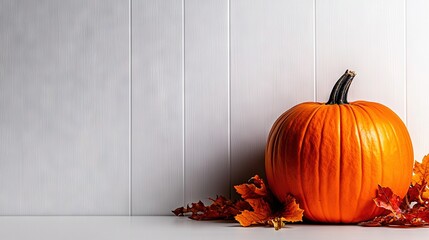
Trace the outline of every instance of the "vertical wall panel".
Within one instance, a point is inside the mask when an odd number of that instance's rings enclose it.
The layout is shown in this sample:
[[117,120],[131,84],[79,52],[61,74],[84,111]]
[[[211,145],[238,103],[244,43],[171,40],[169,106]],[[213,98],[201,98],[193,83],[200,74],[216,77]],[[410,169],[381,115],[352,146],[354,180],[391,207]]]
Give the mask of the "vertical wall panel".
[[408,128],[412,138],[415,154],[415,159],[420,161],[424,155],[429,154],[429,128],[428,124],[429,114],[429,97],[428,93],[429,85],[427,70],[429,67],[429,19],[427,14],[429,10],[429,2],[422,0],[408,0],[407,3],[407,104]]
[[232,184],[237,184],[247,180],[254,174],[264,174],[264,150],[269,130],[278,116],[294,105],[303,101],[312,101],[314,89],[313,26],[313,0],[298,0],[290,1],[236,0],[231,2],[231,170]]
[[183,89],[182,2],[178,0],[144,0],[142,1],[133,1],[132,10],[132,159],[132,213],[136,215],[171,214],[170,210],[183,203]]
[[116,215],[128,213],[128,104],[129,100],[128,69],[128,1],[87,1],[83,0],[73,1],[5,1],[0,2],[0,173],[0,215]]
[[204,200],[217,194],[228,196],[229,192],[229,174],[228,141],[229,137],[228,126],[228,91],[229,87],[228,76],[229,59],[228,52],[228,0],[185,0],[185,7],[185,202],[193,202],[200,199]]
[[359,100],[376,101],[390,107],[405,121],[405,93],[404,62],[405,58],[404,51],[404,0],[382,0],[378,1],[362,0],[345,1],[341,0],[316,0],[316,65],[317,97],[318,101],[326,102],[335,82],[346,69],[356,70],[357,75],[350,89],[349,101]]

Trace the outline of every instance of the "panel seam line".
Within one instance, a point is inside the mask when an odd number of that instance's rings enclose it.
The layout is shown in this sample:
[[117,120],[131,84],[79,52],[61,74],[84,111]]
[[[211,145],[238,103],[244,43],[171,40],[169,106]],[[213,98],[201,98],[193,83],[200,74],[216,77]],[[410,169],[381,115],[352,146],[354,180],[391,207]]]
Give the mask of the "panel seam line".
[[129,130],[129,160],[128,158],[129,164],[129,202],[129,216],[132,216],[132,149],[132,96],[132,0],[129,0],[129,10],[128,8],[129,14],[129,50],[128,48],[129,54],[129,80],[128,78],[129,84],[129,90],[128,88],[129,94]]
[[185,125],[186,127],[185,120],[186,120],[185,115],[185,0],[182,0],[182,125],[183,123],[182,130],[182,177],[183,199],[183,205],[187,204],[186,203],[186,188],[185,184],[186,184],[185,178],[186,170],[185,171],[186,162],[185,164],[186,158],[186,151],[185,153],[186,148],[185,139],[186,141],[185,134]]
[[232,171],[231,162],[231,9],[231,0],[228,0],[228,7],[227,11],[228,15],[228,32],[227,30],[228,37],[227,35],[228,41],[228,70],[227,68],[228,76],[228,128],[228,151],[228,167],[229,181],[228,185],[229,191],[229,196],[231,199],[232,193],[232,188],[231,169]]
[[313,92],[314,98],[314,102],[317,102],[317,76],[316,72],[317,68],[316,63],[317,65],[316,44],[316,0],[313,0],[313,52],[313,59],[313,80],[314,88]]
[[407,95],[408,91],[407,86],[408,86],[407,79],[407,29],[408,31],[407,26],[407,0],[404,0],[404,103],[405,101],[404,108],[404,117],[405,125],[408,126],[408,97]]

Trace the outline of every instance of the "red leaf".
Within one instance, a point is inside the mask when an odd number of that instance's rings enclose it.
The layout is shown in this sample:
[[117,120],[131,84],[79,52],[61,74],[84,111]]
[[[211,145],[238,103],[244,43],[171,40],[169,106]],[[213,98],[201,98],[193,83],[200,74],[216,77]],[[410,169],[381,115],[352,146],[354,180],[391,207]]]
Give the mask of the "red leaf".
[[374,201],[378,207],[386,209],[390,211],[390,213],[384,216],[377,217],[370,221],[360,223],[361,226],[383,226],[406,227],[420,227],[429,225],[429,203],[428,201],[429,193],[427,184],[429,179],[429,155],[426,155],[423,159],[422,163],[415,162],[413,180],[403,201],[388,188],[378,187],[377,195]]
[[387,187],[383,187],[379,185],[378,186],[377,195],[374,199],[375,204],[379,207],[383,208],[390,211],[396,216],[400,216],[402,213],[400,206],[402,202],[402,200],[400,197],[393,193],[391,189]]

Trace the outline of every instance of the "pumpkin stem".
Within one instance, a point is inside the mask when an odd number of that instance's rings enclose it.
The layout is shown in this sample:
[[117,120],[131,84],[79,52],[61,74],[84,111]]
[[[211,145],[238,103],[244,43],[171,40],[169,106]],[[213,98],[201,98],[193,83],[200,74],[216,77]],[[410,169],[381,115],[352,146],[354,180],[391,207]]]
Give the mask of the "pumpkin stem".
[[339,104],[348,104],[347,97],[349,88],[353,79],[354,79],[355,75],[356,75],[354,71],[349,70],[347,70],[346,74],[347,72],[348,76],[347,79],[342,86],[339,92],[339,94],[338,98]]
[[346,70],[346,71],[335,84],[331,92],[330,97],[327,103],[325,104],[348,104],[347,97],[348,91],[352,81],[355,76],[355,72],[350,70]]

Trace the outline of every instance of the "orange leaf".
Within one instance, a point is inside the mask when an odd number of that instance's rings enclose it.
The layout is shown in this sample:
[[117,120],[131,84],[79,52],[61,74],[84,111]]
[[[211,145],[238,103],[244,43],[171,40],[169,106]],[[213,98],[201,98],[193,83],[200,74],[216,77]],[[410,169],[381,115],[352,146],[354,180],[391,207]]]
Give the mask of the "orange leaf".
[[234,187],[244,200],[249,203],[253,211],[245,210],[235,217],[235,218],[241,225],[245,227],[258,224],[269,224],[274,226],[276,230],[280,229],[284,224],[284,222],[291,222],[302,221],[303,211],[296,202],[296,200],[291,196],[287,196],[285,202],[281,203],[275,198],[267,188],[263,180],[256,175],[251,179],[252,183],[238,185]]
[[264,225],[269,224],[274,226],[276,230],[284,226],[284,222],[293,222],[302,221],[303,211],[299,206],[294,197],[288,195],[283,203],[279,202],[273,195],[260,177],[256,175],[250,179],[248,183],[234,186],[237,192],[241,195],[242,199],[237,201],[233,201],[219,195],[216,199],[210,199],[213,204],[206,206],[200,201],[189,206],[177,208],[172,212],[177,216],[183,216],[189,214],[191,219],[196,220],[230,219],[235,218],[241,225],[245,227],[258,224]]
[[295,198],[294,198],[290,195],[289,194],[286,198],[285,204],[284,202],[283,205],[283,210],[282,210],[280,215],[281,215],[283,221],[290,222],[295,222],[302,221],[303,213],[305,211],[299,208],[299,204],[297,203]]
[[429,200],[429,189],[426,187],[427,188],[423,191],[422,195],[422,199],[424,199]]
[[413,185],[418,184],[419,184],[423,185],[424,181],[425,183],[429,182],[429,154],[425,156],[424,157],[421,163],[416,161],[415,162],[413,172],[414,173],[413,176],[412,181],[413,179]]
[[257,199],[247,199],[246,201],[252,206],[253,210],[253,211],[246,210],[244,211],[240,214],[235,217],[235,218],[241,225],[245,227],[256,224],[265,224],[270,218],[271,214],[271,210],[269,205],[261,198]]
[[243,199],[249,199],[256,198],[265,197],[269,194],[268,193],[266,186],[262,179],[257,175],[254,176],[248,181],[252,183],[248,183],[234,186],[235,190],[236,189],[237,193],[239,193]]
[[250,204],[254,211],[245,210],[240,214],[235,217],[235,218],[242,226],[247,227],[251,225],[262,224],[269,224],[274,225],[275,229],[277,230],[284,226],[284,222],[293,222],[302,221],[303,211],[296,202],[295,198],[289,195],[284,203],[282,203],[280,211],[274,212],[270,206],[265,200],[261,198],[257,199],[247,199],[246,201]]

